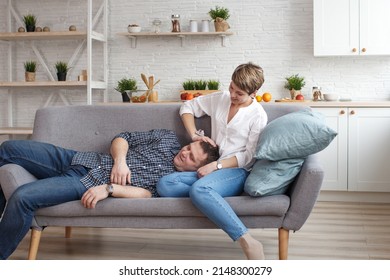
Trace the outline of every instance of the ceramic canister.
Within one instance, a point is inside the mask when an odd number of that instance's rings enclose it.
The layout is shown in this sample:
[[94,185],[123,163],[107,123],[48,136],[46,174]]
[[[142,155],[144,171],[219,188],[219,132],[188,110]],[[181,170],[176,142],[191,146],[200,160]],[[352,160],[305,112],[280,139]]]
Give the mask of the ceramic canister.
[[190,20],[190,32],[198,32],[198,22],[195,20]]
[[209,32],[209,25],[210,21],[208,20],[202,20],[202,32]]

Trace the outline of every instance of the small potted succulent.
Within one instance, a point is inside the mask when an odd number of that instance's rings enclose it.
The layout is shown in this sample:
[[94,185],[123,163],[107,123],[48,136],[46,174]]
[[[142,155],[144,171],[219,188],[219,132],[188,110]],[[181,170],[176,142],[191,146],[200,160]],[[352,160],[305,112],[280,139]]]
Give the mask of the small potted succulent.
[[37,19],[38,18],[34,15],[32,14],[28,14],[24,16],[23,15],[23,20],[25,24],[27,33],[28,32],[34,32],[35,30]]
[[69,68],[67,63],[62,61],[57,61],[55,65],[56,70],[57,74],[58,81],[66,81],[66,79],[67,73],[70,68]]
[[27,61],[24,63],[25,73],[25,81],[27,82],[31,82],[35,81],[35,80],[37,65],[36,61]]
[[137,82],[135,79],[131,78],[122,78],[122,79],[118,81],[117,86],[115,89],[116,90],[122,94],[122,98],[123,102],[130,102],[131,96],[132,91],[136,91],[137,89]]
[[227,31],[230,27],[226,20],[231,17],[230,16],[229,9],[223,7],[215,6],[215,8],[210,10],[208,13],[214,22],[215,30],[217,32],[223,32]]
[[290,91],[290,93],[291,99],[295,100],[297,95],[303,95],[301,94],[301,90],[305,85],[305,78],[301,76],[298,75],[300,74],[296,74],[285,78],[286,80],[285,85],[284,87]]

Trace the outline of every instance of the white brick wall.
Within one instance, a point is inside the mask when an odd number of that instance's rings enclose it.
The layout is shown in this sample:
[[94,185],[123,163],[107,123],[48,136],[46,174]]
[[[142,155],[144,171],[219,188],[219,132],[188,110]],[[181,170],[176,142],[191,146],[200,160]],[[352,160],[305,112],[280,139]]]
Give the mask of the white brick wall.
[[[283,87],[285,76],[298,73],[306,78],[307,84],[303,91],[309,98],[313,84],[323,86],[323,91],[351,95],[356,99],[369,99],[390,100],[390,57],[337,57],[319,58],[313,56],[313,27],[312,0],[208,1],[201,0],[193,1],[168,0],[163,2],[155,0],[134,1],[122,0],[111,0],[109,6],[109,97],[111,101],[120,101],[120,94],[113,89],[119,79],[125,76],[135,77],[139,82],[139,87],[144,88],[139,73],[152,74],[161,81],[157,88],[161,100],[170,100],[177,98],[182,82],[188,79],[219,79],[224,89],[228,87],[232,71],[238,64],[250,61],[260,64],[264,68],[266,81],[260,92],[270,91],[276,99],[289,95]],[[170,14],[181,14],[181,26],[183,31],[189,30],[189,19],[208,19],[208,10],[216,5],[227,7],[231,12],[230,25],[234,35],[226,38],[226,47],[221,47],[221,39],[212,37],[190,37],[185,39],[185,45],[181,47],[179,39],[173,37],[139,38],[137,44],[137,48],[131,48],[131,41],[125,37],[118,36],[117,32],[125,32],[128,24],[137,23],[141,25],[144,31],[151,30],[153,18],[160,18],[163,22],[162,31],[169,31],[171,27]],[[85,1],[16,0],[18,13],[23,14],[31,12],[37,15],[41,25],[48,25],[54,30],[65,30],[72,23],[81,28],[85,26]],[[31,125],[34,111],[43,105],[50,91],[40,93],[25,90],[16,96],[17,125]],[[48,42],[42,48],[49,62],[67,58],[72,54],[74,42]],[[32,51],[23,51],[25,45],[18,45],[16,59],[18,69],[15,74],[18,78],[23,79],[23,60],[34,58]],[[0,43],[0,79],[7,79],[5,44]],[[85,103],[85,94],[81,91],[65,92],[73,104]],[[6,124],[6,101],[5,94],[0,94],[0,125]],[[5,15],[7,0],[1,0],[0,32],[5,31],[6,22]],[[85,62],[82,58],[71,74],[71,79],[75,79]],[[101,101],[101,94],[94,100]],[[53,104],[62,104],[58,101]]]

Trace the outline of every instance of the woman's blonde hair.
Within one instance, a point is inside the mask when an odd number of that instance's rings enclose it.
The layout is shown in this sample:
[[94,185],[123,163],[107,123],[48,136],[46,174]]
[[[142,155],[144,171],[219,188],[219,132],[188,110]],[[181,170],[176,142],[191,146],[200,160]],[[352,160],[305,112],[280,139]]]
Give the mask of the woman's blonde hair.
[[253,63],[249,62],[249,63],[239,65],[235,70],[232,75],[232,80],[234,84],[242,90],[249,94],[256,93],[260,88],[263,85],[264,81],[263,69],[259,66]]

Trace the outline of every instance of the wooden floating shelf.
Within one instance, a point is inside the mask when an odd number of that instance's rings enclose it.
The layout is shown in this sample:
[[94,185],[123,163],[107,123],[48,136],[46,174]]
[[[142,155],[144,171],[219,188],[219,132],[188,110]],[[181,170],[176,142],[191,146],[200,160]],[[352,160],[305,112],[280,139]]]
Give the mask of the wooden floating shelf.
[[140,37],[177,37],[181,39],[181,45],[183,46],[184,41],[185,37],[190,36],[216,36],[221,37],[221,45],[225,47],[225,37],[228,36],[235,34],[232,32],[158,32],[160,33],[152,32],[136,32],[132,33],[126,32],[122,32],[117,35],[129,37],[132,41],[132,47],[135,48],[136,46],[137,38]]
[[39,81],[33,82],[17,81],[15,82],[0,82],[0,87],[5,87],[9,88],[14,87],[83,87],[87,86],[87,81]]
[[203,36],[207,35],[212,36],[226,36],[235,34],[232,32],[158,32],[160,33],[152,32],[135,32],[131,33],[127,32],[122,32],[124,33],[118,33],[118,35],[127,36],[141,37],[142,36],[178,36],[176,37],[185,36]]
[[0,127],[0,135],[31,135],[33,132],[33,128],[25,127]]
[[0,40],[7,41],[16,41],[20,40],[24,41],[29,40],[57,40],[62,39],[66,40],[73,39],[82,39],[87,37],[87,33],[84,31],[57,31],[53,32],[51,31],[49,32],[1,32],[0,35]]

